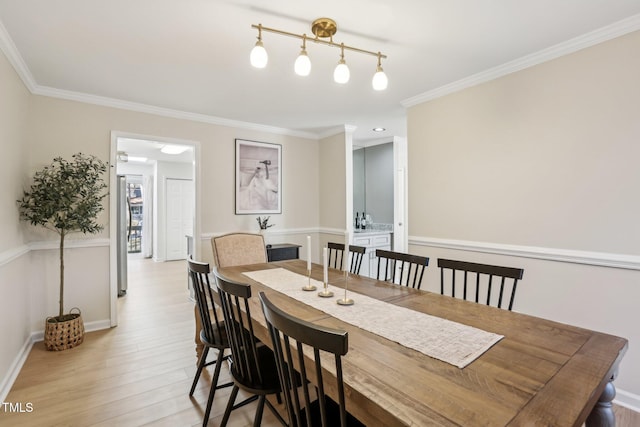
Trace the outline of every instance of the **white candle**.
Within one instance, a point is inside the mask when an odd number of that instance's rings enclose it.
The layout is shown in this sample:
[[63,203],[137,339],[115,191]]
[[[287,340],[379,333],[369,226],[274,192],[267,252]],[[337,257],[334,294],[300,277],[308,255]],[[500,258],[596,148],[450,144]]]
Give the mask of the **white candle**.
[[343,256],[344,266],[344,271],[348,271],[349,269],[348,263],[349,261],[349,231],[345,232],[345,248]]
[[311,237],[309,236],[307,236],[307,270],[310,271],[311,269]]
[[323,247],[323,264],[324,280],[324,284],[328,283],[328,251],[327,247]]

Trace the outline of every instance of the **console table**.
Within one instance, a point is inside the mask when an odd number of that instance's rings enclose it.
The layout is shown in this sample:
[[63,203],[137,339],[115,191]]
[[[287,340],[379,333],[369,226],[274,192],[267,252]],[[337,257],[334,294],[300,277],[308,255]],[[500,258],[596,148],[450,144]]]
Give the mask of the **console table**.
[[277,244],[267,245],[267,256],[269,262],[295,259],[299,259],[299,249],[301,245],[286,243],[282,244]]

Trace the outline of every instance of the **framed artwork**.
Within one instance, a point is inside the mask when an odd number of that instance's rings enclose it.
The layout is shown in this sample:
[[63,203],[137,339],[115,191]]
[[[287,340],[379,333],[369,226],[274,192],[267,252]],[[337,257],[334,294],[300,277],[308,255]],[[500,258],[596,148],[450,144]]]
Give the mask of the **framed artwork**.
[[281,145],[240,139],[236,139],[235,214],[278,214],[282,212],[282,194],[281,190],[282,174],[281,166],[282,162],[281,153],[282,149]]

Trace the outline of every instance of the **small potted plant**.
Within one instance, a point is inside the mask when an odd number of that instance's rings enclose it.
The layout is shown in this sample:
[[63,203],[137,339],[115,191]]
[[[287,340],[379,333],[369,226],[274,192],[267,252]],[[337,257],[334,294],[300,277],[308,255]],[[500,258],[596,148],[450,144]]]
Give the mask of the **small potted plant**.
[[276,224],[268,224],[268,222],[270,218],[270,216],[269,216],[262,218],[259,215],[256,219],[259,225],[260,229],[260,233],[264,233],[267,229],[274,226]]
[[108,187],[101,176],[107,171],[107,164],[94,156],[75,153],[70,161],[59,157],[54,158],[52,163],[35,173],[30,189],[23,192],[23,197],[18,202],[21,219],[33,225],[41,226],[55,232],[60,236],[59,247],[59,311],[57,316],[47,318],[45,322],[45,347],[49,350],[63,350],[81,344],[84,337],[84,327],[79,309],[75,309],[78,313],[64,313],[64,242],[67,235],[74,232],[96,233],[103,229],[103,225],[97,223],[97,217],[103,208],[102,201],[109,194],[103,191]]

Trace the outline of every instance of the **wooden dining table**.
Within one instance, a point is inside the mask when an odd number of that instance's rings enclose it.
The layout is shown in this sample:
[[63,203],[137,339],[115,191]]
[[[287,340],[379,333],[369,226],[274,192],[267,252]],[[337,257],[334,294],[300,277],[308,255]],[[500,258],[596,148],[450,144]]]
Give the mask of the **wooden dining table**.
[[[260,340],[270,346],[270,340],[258,296],[259,292],[265,292],[273,303],[292,315],[314,323],[348,331],[349,350],[343,361],[347,410],[368,426],[580,426],[586,422],[587,426],[615,426],[611,402],[615,395],[613,383],[621,360],[628,346],[626,339],[527,315],[487,306],[355,275],[348,277],[348,295],[357,304],[360,295],[504,336],[480,356],[462,369],[340,320],[249,278],[243,273],[268,269],[281,268],[307,276],[306,261],[294,260],[270,263],[220,268],[219,273],[232,280],[250,284],[252,289],[251,308],[255,333]],[[344,287],[345,275],[337,270],[329,269],[329,283],[340,288]],[[313,264],[311,278],[323,282],[323,270],[321,265]]]

